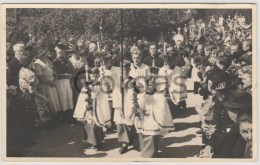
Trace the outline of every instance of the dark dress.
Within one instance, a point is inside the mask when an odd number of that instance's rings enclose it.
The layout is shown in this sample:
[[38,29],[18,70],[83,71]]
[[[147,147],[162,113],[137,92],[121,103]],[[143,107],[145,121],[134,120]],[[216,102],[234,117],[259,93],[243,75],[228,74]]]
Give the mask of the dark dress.
[[183,49],[179,49],[181,50],[174,50],[171,57],[171,63],[172,61],[174,65],[181,67],[185,66],[185,63],[184,58],[187,58],[185,57],[189,58],[188,52]]
[[55,58],[52,63],[55,71],[57,75],[57,79],[61,79],[65,78],[63,76],[59,76],[59,74],[63,74],[68,73],[72,74],[73,73],[73,69],[72,69],[73,67],[71,63],[68,59],[64,58]]
[[87,55],[86,59],[88,67],[92,68],[95,67],[95,55],[94,57],[93,53],[91,53]]
[[17,87],[19,86],[19,72],[22,67],[22,65],[20,61],[15,57],[10,61],[9,65],[10,71],[10,75],[13,75],[9,77],[11,78],[9,78],[7,83],[9,87],[10,86],[13,85]]

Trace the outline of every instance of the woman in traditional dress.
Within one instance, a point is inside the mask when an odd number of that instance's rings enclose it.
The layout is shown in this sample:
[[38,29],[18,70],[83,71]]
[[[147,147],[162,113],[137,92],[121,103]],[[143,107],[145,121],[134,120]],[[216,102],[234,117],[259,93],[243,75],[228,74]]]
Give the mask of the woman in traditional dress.
[[137,110],[140,114],[140,117],[137,117],[135,121],[135,125],[137,132],[139,135],[139,141],[141,153],[142,157],[151,158],[156,156],[159,148],[159,142],[160,136],[164,136],[174,129],[173,119],[172,119],[168,103],[163,93],[156,91],[156,78],[151,76],[146,80],[147,84],[147,89],[146,93],[141,94],[138,98],[138,104]]
[[[86,59],[84,57],[80,56],[79,51],[80,51],[77,46],[78,45],[74,45],[68,52],[73,55],[71,57],[69,60],[71,62],[72,66],[73,75],[75,76],[78,72],[83,70],[86,68],[84,68],[87,63]],[[73,102],[75,106],[79,95],[80,90],[79,92],[75,87],[75,85],[77,85],[78,90],[79,89],[82,89],[84,82],[86,81],[85,78],[84,74],[79,74],[79,76],[77,78],[76,83],[72,88],[73,92]]]
[[[47,49],[39,49],[38,52],[38,59],[34,62],[33,69],[36,75],[39,80],[39,83],[37,87],[37,91],[50,100],[47,103],[48,107],[50,111],[50,115],[53,116],[60,110],[59,98],[58,95],[56,79],[52,64],[47,57],[48,51]],[[47,121],[49,117],[45,116],[44,117],[44,113],[41,113],[41,116],[42,120],[46,120]]]
[[52,63],[55,71],[57,75],[57,82],[58,94],[60,102],[60,114],[57,115],[63,120],[61,121],[66,122],[71,122],[72,120],[72,112],[71,114],[73,107],[73,95],[71,87],[70,80],[72,76],[72,68],[71,64],[66,58],[66,47],[63,43],[58,43],[55,48],[55,50],[57,55],[55,59],[54,59]]
[[[27,62],[21,69],[19,72],[19,88],[17,94],[17,102],[15,103],[15,107],[19,109],[19,111],[16,115],[20,117],[18,122],[17,120],[17,127],[19,127],[17,136],[23,139],[24,139],[25,142],[30,142],[28,141],[33,140],[33,136],[35,131],[35,127],[38,123],[39,120],[41,116],[41,111],[36,111],[38,110],[37,105],[37,99],[42,100],[44,102],[49,100],[44,96],[37,92],[36,88],[38,83],[38,78],[37,80],[35,73],[27,66],[29,66],[29,62]],[[46,111],[47,106],[42,109]]]

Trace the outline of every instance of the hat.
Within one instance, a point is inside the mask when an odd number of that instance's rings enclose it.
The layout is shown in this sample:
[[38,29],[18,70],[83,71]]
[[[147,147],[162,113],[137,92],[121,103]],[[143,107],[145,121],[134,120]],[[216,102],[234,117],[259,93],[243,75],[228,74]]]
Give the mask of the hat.
[[236,109],[240,109],[250,107],[252,106],[252,97],[250,93],[242,91],[243,90],[236,90],[229,92],[229,95],[227,97],[227,98],[222,104],[227,107]]
[[221,82],[220,80],[218,83],[214,84],[213,88],[215,88],[215,91],[221,92],[225,90],[235,89],[239,88],[240,85],[242,85],[242,80],[236,76],[229,76],[225,81],[224,76]]
[[62,42],[58,42],[56,45],[56,47],[57,47],[62,50],[67,50],[67,49],[66,45]]

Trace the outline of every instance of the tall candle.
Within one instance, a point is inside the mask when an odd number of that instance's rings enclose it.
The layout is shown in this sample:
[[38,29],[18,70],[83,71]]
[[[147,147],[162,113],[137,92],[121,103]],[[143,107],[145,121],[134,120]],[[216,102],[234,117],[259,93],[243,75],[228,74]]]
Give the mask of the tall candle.
[[166,47],[167,43],[165,41],[164,43],[164,55],[166,55]]
[[97,44],[98,50],[96,51],[101,52],[100,44],[98,40]]

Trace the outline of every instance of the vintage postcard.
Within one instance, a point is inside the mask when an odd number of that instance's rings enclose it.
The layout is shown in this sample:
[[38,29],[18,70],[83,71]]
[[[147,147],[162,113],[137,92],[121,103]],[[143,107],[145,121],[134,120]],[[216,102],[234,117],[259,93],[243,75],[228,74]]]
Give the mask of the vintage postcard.
[[256,4],[1,4],[1,32],[2,114],[2,127],[3,161],[15,162],[24,161],[90,161],[130,162],[137,161],[184,162],[213,162],[218,161],[245,162],[257,160],[257,124],[256,29]]

